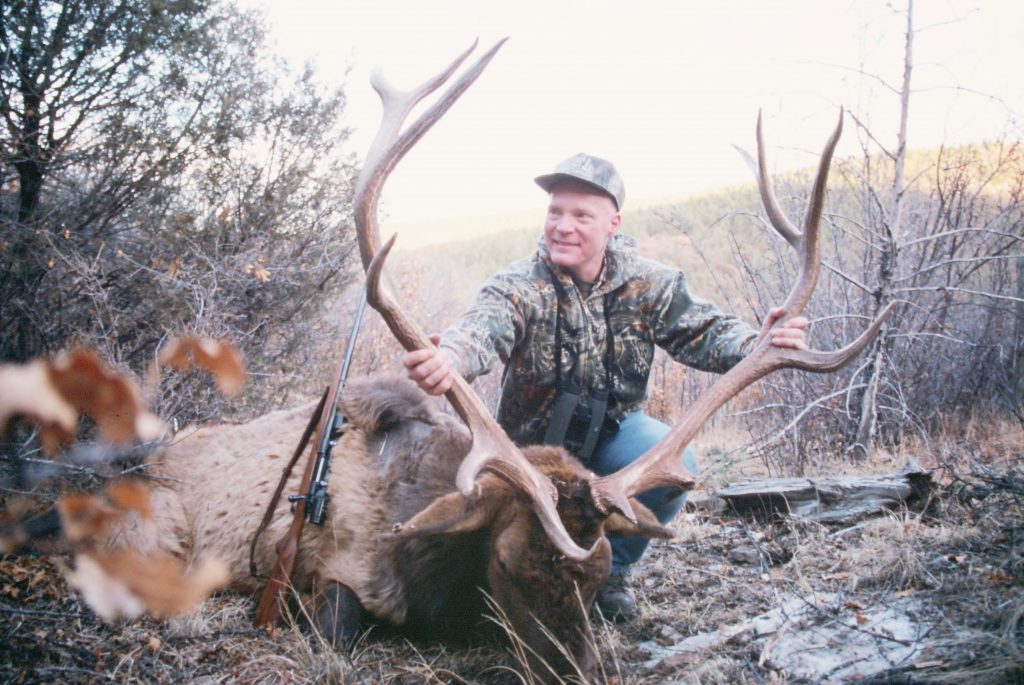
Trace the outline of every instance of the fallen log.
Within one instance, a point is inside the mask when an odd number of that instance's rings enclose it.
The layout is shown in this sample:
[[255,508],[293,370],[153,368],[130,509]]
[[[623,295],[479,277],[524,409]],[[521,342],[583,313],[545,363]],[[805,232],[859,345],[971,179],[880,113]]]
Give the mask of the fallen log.
[[739,516],[750,515],[761,518],[770,518],[787,515],[823,522],[848,522],[886,510],[918,503],[928,503],[934,486],[931,472],[912,464],[894,474],[876,476],[854,475],[826,477],[762,479],[731,485],[715,492],[714,496],[721,504],[716,508]]
[[896,665],[915,667],[931,663],[921,660],[933,644],[926,639],[939,617],[928,613],[920,601],[912,597],[899,598],[883,603],[861,606],[851,603],[848,596],[831,593],[816,593],[809,596],[782,595],[777,606],[755,617],[686,638],[676,644],[664,646],[654,641],[639,643],[649,654],[646,666],[656,673],[666,673],[707,660],[714,651],[731,642],[750,641],[760,652],[757,665],[786,673],[800,682],[843,683],[867,679],[890,670]]

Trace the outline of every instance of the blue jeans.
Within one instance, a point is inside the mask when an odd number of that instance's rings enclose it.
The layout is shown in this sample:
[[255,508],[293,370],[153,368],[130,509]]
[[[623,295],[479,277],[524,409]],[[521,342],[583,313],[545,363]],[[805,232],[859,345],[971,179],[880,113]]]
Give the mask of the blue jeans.
[[[606,475],[621,469],[635,461],[670,431],[669,426],[648,416],[640,410],[626,416],[621,423],[617,433],[602,433],[587,466],[599,475]],[[680,493],[672,488],[658,488],[638,495],[637,499],[649,509],[662,524],[666,524],[682,509],[687,492]],[[610,535],[613,571],[623,572],[632,564],[640,559],[650,542],[649,538],[637,537],[623,537]],[[699,473],[696,452],[688,445],[681,455],[683,465],[695,476]]]

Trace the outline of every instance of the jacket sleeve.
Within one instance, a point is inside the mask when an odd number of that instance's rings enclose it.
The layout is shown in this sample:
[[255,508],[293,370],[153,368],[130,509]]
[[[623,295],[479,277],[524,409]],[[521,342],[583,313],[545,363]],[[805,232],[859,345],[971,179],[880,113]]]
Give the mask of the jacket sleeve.
[[442,333],[441,347],[455,358],[460,373],[468,382],[491,370],[496,358],[507,363],[517,343],[523,339],[526,319],[525,306],[526,299],[519,294],[512,279],[503,273],[490,278],[477,295],[473,304],[464,314]]
[[654,336],[656,344],[663,348],[676,360],[689,366],[711,372],[724,373],[744,358],[752,348],[757,331],[739,318],[722,312],[712,304],[690,294],[685,277],[681,272],[673,271],[659,299],[654,322]]

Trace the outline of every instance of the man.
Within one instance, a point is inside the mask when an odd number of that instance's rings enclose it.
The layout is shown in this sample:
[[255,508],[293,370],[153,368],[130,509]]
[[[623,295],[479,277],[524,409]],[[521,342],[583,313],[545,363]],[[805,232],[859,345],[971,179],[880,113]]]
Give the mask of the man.
[[[614,165],[603,159],[580,153],[558,165],[554,173],[534,179],[550,198],[539,251],[489,278],[470,309],[441,335],[431,337],[441,348],[408,352],[402,360],[410,378],[429,394],[440,395],[449,389],[455,372],[470,380],[489,371],[497,357],[506,365],[497,419],[516,444],[563,444],[599,476],[614,472],[636,460],[666,434],[670,428],[642,411],[655,345],[662,347],[677,361],[706,371],[725,372],[747,355],[758,332],[689,293],[683,273],[637,255],[633,239],[619,234],[625,187]],[[636,614],[635,598],[625,582],[628,569],[641,557],[649,541],[641,538],[610,538],[614,560],[611,577],[598,591],[596,603],[605,616],[622,620]],[[681,509],[686,494],[665,489],[644,493],[638,498],[665,524]],[[806,318],[796,316],[772,332],[773,345],[805,350]],[[680,457],[688,469],[697,474],[696,454],[689,446]],[[785,314],[781,309],[771,311],[764,325],[766,330]]]

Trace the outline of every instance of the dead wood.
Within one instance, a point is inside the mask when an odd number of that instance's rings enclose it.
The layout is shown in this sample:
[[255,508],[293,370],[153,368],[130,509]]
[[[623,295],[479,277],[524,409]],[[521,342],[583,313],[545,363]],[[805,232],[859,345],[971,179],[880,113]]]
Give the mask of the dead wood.
[[848,522],[886,510],[915,504],[922,505],[928,502],[934,486],[931,472],[910,463],[896,474],[875,476],[853,475],[826,477],[764,479],[731,485],[714,493],[722,512],[741,516],[752,515],[761,518],[789,515],[822,522]]

